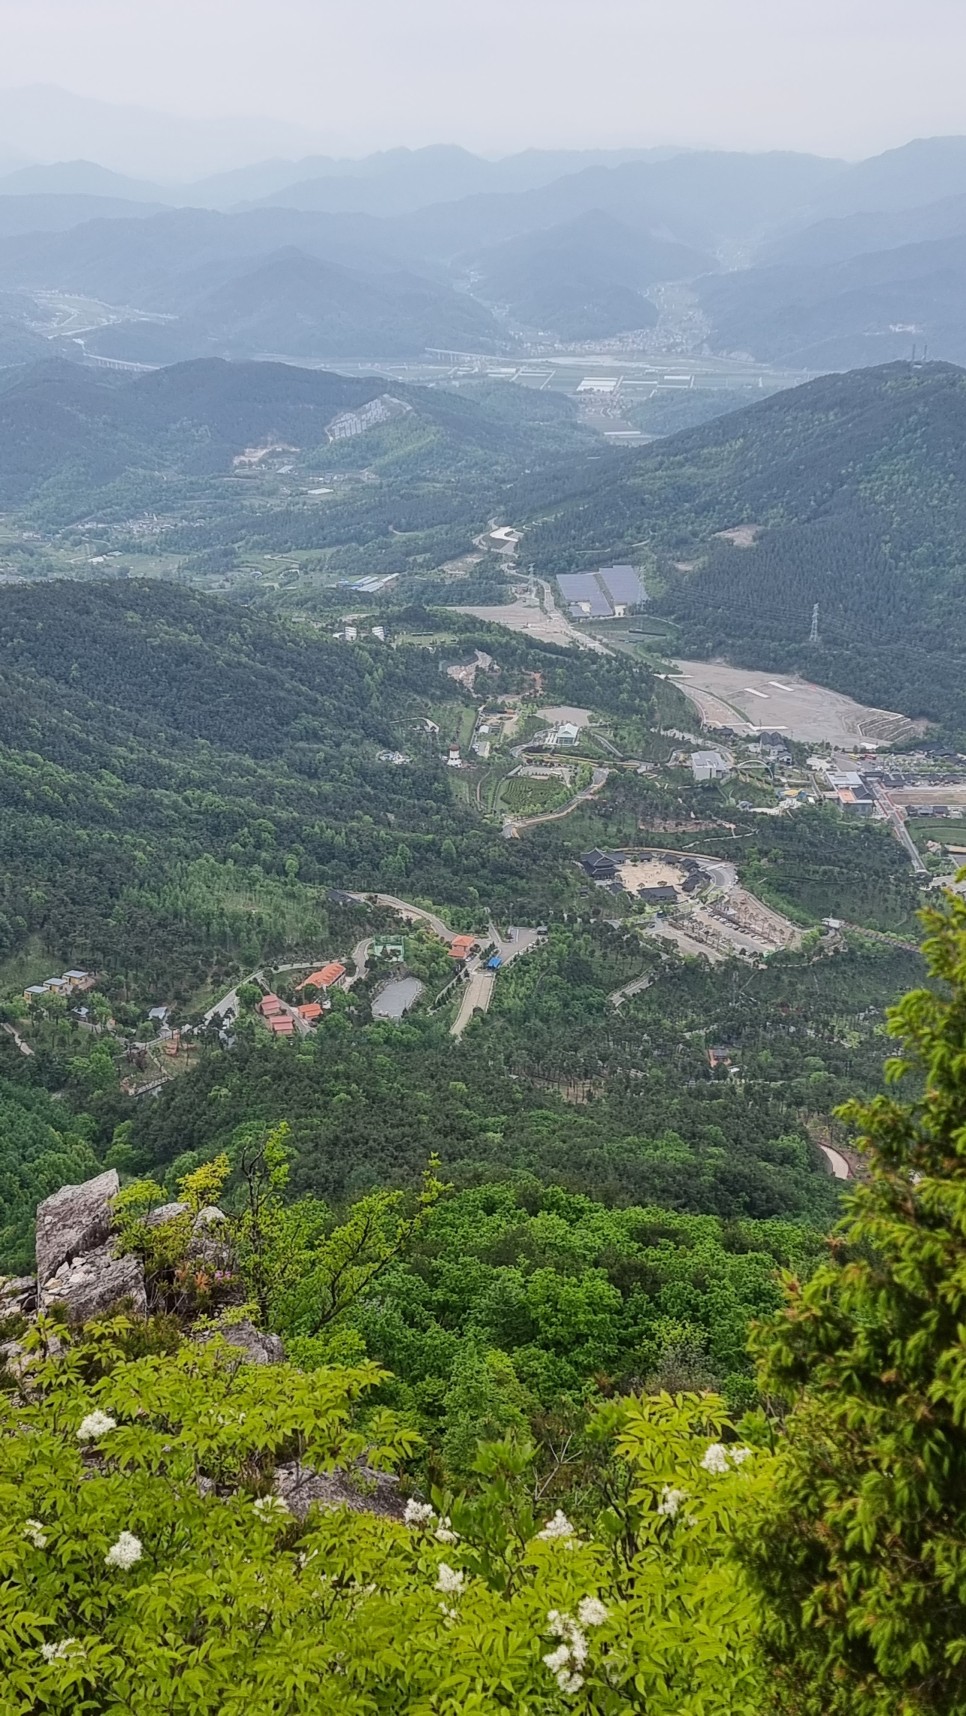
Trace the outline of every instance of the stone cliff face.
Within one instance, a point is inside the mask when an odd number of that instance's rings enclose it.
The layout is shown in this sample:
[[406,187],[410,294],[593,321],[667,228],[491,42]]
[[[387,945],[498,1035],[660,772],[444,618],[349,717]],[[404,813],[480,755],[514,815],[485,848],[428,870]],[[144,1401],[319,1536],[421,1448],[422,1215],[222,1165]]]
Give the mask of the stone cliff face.
[[[116,1255],[116,1234],[113,1201],[119,1190],[118,1174],[112,1169],[84,1183],[62,1187],[38,1207],[36,1219],[36,1276],[0,1282],[0,1321],[60,1309],[69,1323],[77,1325],[119,1311],[136,1318],[148,1316],[148,1303],[144,1267],[137,1255]],[[256,1363],[280,1363],[285,1355],[280,1337],[260,1332],[250,1322],[240,1321],[225,1326],[223,1337]],[[226,1225],[223,1212],[213,1207],[200,1212],[193,1223],[188,1255],[223,1261],[226,1245],[220,1230]],[[22,1348],[17,1337],[0,1342],[0,1365],[19,1373]],[[187,1213],[187,1205],[170,1203],[149,1215],[147,1225],[156,1226]]]

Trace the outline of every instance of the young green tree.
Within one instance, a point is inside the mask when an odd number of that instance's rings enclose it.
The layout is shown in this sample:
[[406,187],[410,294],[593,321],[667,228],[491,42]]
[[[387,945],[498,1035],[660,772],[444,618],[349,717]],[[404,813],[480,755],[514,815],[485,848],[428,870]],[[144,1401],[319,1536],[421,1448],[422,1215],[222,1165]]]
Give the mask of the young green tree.
[[692,1397],[612,1408],[608,1429],[633,1475],[626,1507],[580,1522],[532,1506],[518,1480],[525,1453],[505,1443],[482,1449],[478,1467],[485,1480],[472,1501],[441,1497],[409,1504],[403,1519],[329,1506],[297,1518],[276,1492],[278,1464],[352,1472],[361,1457],[378,1469],[407,1458],[414,1440],[387,1411],[365,1406],[365,1396],[382,1378],[374,1365],[315,1370],[251,1364],[221,1342],[185,1343],[175,1352],[144,1351],[151,1328],[116,1322],[77,1336],[43,1327],[27,1339],[26,1372],[0,1402],[0,1716],[438,1716],[760,1716],[762,1696],[753,1595],[729,1549],[737,1521],[762,1481],[756,1456],[719,1440],[726,1431],[720,1402]]
[[925,953],[935,986],[908,994],[889,1016],[903,1051],[886,1066],[890,1083],[911,1080],[909,1100],[884,1095],[850,1112],[864,1134],[868,1176],[858,1187],[827,1262],[806,1285],[791,1281],[785,1309],[760,1331],[761,1387],[788,1408],[776,1447],[775,1487],[745,1546],[764,1604],[764,1639],[775,1666],[778,1708],[797,1716],[960,1716],[966,1708],[966,902],[947,896],[947,904],[927,911]]

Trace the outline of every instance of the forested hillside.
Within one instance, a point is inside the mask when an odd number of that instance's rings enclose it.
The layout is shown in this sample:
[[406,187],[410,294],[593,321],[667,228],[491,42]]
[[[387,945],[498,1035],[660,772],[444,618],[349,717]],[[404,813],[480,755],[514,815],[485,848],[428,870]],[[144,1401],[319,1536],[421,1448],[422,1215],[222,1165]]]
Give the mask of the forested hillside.
[[[86,568],[91,556],[123,543],[122,556],[142,552],[147,518],[150,546],[170,571],[195,570],[198,555],[207,570],[233,570],[246,554],[306,553],[314,571],[331,569],[341,576],[431,569],[469,550],[521,468],[537,475],[598,444],[568,399],[480,381],[456,390],[389,383],[380,377],[352,378],[280,364],[198,360],[135,377],[58,362],[0,372],[0,434],[7,450],[0,473],[0,506],[13,509],[32,531],[68,531],[66,566]],[[333,420],[371,404],[373,414],[343,426],[344,439],[328,438]],[[18,561],[30,572],[27,540],[17,533]]]
[[[0,621],[0,958],[38,935],[52,958],[101,969],[138,994],[170,989],[184,998],[224,961],[253,960],[323,933],[318,890],[326,886],[397,887],[402,883],[438,901],[542,912],[569,887],[558,871],[533,872],[523,852],[461,802],[420,717],[469,698],[441,670],[444,658],[434,648],[389,648],[371,637],[350,648],[159,584],[53,585],[5,592]],[[500,684],[517,689],[539,670],[551,695],[577,700],[588,691],[584,663],[567,652],[507,637]],[[597,700],[646,710],[651,686],[646,671],[624,658],[594,678]],[[380,749],[404,749],[413,759],[404,770],[377,760]]]
[[[528,531],[528,549],[547,572],[647,550],[654,554],[660,594],[655,607],[679,623],[680,653],[723,653],[747,664],[788,670],[795,667],[863,700],[966,727],[966,585],[961,574],[966,548],[966,373],[948,364],[905,364],[826,377],[659,444],[589,475],[582,491],[565,498],[561,484]],[[758,539],[751,548],[737,548],[714,535],[739,524],[757,527]],[[807,647],[813,604],[820,607],[820,648]]]

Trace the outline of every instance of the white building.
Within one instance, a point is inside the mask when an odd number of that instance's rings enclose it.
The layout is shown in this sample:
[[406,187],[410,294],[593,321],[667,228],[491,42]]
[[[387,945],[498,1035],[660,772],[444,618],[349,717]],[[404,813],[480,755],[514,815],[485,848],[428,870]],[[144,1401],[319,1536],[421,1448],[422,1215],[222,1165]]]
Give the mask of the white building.
[[693,776],[696,782],[713,781],[726,778],[730,771],[729,766],[720,752],[712,750],[691,753],[691,765]]

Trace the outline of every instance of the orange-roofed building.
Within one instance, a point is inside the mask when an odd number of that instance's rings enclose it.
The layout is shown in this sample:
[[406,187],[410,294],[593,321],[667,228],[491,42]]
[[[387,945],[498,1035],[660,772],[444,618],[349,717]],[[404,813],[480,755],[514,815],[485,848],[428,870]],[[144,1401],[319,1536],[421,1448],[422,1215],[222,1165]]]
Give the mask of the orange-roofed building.
[[450,946],[451,957],[460,961],[466,960],[470,952],[477,944],[477,938],[471,935],[455,936]]
[[301,1017],[307,1021],[314,1022],[320,1019],[323,1015],[324,1010],[320,1003],[316,1002],[303,1003],[298,1008],[298,1012]]
[[346,976],[346,967],[338,962],[331,962],[310,975],[298,986],[300,991],[309,986],[324,990],[337,986]]
[[293,1035],[295,1030],[295,1021],[291,1016],[280,1014],[270,1020],[270,1030],[277,1035]]
[[278,996],[270,993],[264,996],[259,1005],[259,1010],[265,1018],[269,1018],[278,1015],[282,1012],[282,1002]]

